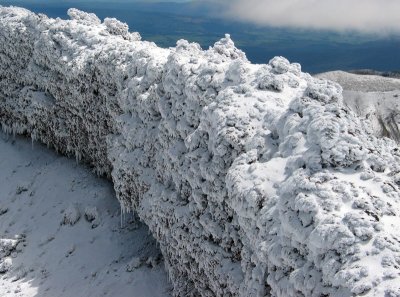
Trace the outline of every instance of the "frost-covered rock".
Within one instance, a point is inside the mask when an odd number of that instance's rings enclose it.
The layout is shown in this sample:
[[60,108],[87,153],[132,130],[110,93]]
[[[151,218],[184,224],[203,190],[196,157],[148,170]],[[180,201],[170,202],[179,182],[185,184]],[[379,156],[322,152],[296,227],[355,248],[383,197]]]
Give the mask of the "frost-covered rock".
[[5,131],[28,134],[61,152],[91,164],[97,172],[111,177],[124,212],[135,211],[148,226],[160,245],[176,295],[228,296],[351,296],[362,294],[372,296],[398,296],[400,271],[399,192],[400,153],[394,141],[373,137],[368,126],[343,104],[341,86],[328,81],[316,79],[302,72],[298,63],[291,64],[282,57],[273,58],[268,65],[251,65],[228,35],[205,52],[199,46],[180,39],[174,49],[160,49],[153,43],[127,37],[127,28],[116,21],[100,22],[82,12],[74,11],[72,20],[53,20],[23,9],[2,7],[0,11],[0,121]]

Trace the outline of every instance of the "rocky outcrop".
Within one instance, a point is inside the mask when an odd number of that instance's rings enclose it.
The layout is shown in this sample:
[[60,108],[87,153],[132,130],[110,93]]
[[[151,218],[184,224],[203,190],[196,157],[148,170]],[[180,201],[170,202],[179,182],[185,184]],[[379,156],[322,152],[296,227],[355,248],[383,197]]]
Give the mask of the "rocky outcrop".
[[275,57],[265,65],[252,65],[227,35],[208,50],[203,51],[198,44],[180,40],[175,48],[161,49],[153,43],[141,41],[139,33],[130,33],[126,25],[112,18],[101,22],[95,15],[69,9],[70,20],[50,19],[23,9],[2,7],[0,11],[0,121],[5,131],[29,135],[61,152],[91,164],[97,173],[110,176],[123,209],[137,212],[160,244],[176,296],[351,296],[363,294],[374,296],[399,296],[400,248],[399,216],[400,152],[393,141],[373,137],[363,122],[343,104],[341,86],[302,73],[299,64],[291,64],[283,57]]

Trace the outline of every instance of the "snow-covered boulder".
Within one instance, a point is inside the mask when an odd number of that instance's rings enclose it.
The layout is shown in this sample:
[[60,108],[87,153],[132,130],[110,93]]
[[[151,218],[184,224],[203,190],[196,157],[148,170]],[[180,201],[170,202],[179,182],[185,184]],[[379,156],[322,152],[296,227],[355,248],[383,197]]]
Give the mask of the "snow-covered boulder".
[[204,52],[199,45],[180,40],[175,48],[163,49],[134,37],[123,24],[109,19],[100,24],[93,16],[74,10],[70,11],[71,20],[50,19],[23,9],[2,7],[0,13],[0,120],[4,131],[26,134],[51,146],[61,152],[91,164],[98,173],[110,176],[124,211],[135,211],[148,226],[160,245],[177,296],[355,296],[400,296],[400,270],[399,191],[400,153],[394,141],[377,138],[369,132],[369,126],[343,104],[341,87],[337,84],[302,73],[300,66],[281,57],[273,58],[267,65],[251,65],[228,35]]

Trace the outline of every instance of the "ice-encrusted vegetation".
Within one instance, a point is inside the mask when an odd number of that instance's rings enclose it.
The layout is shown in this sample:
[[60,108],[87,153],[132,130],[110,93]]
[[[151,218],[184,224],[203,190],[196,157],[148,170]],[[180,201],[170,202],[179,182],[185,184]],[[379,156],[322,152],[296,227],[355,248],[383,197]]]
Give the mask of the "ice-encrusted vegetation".
[[0,11],[0,119],[4,131],[27,134],[62,152],[92,164],[98,173],[111,176],[119,200],[125,211],[135,211],[148,226],[160,245],[176,295],[227,296],[352,296],[356,295],[385,296],[400,296],[400,243],[399,218],[400,152],[393,140],[376,138],[370,131],[368,124],[358,118],[342,101],[342,89],[338,84],[302,73],[299,63],[290,64],[285,58],[275,57],[264,65],[252,65],[227,35],[208,50],[202,50],[198,44],[180,40],[175,48],[161,49],[153,43],[141,41],[139,33],[130,33],[127,26],[114,19],[99,20],[96,16],[73,9],[69,10],[70,20],[50,19],[23,9],[2,7]]

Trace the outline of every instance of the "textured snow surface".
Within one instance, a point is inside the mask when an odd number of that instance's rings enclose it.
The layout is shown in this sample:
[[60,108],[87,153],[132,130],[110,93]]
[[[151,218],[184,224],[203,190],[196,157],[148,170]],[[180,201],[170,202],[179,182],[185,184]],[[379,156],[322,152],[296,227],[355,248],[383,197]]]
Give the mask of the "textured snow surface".
[[180,40],[175,48],[161,49],[153,43],[141,41],[139,33],[130,33],[125,25],[111,18],[102,22],[93,15],[74,10],[69,11],[71,20],[50,19],[19,8],[0,8],[0,120],[5,131],[30,135],[62,152],[92,164],[97,172],[111,175],[118,198],[126,212],[135,211],[148,226],[160,245],[176,295],[227,296],[355,296],[400,296],[400,242],[399,219],[400,151],[393,140],[375,138],[370,126],[343,103],[342,90],[338,84],[302,73],[299,64],[291,64],[283,57],[275,57],[264,65],[252,65],[227,35],[208,50],[202,50],[199,45]]
[[[31,140],[24,137],[8,135],[0,132],[0,210],[0,249],[0,297],[169,297],[171,288],[156,242],[148,232],[148,228],[130,216],[126,216],[121,227],[120,222],[120,208],[110,182],[101,178],[96,178],[88,168],[57,154],[38,143],[31,144]],[[137,265],[132,268],[132,259],[137,259]],[[73,224],[63,222],[67,216]],[[77,213],[81,216],[72,215]]]

